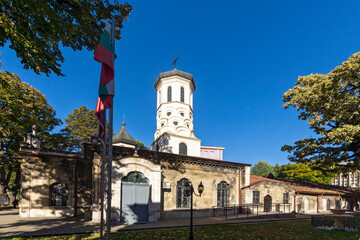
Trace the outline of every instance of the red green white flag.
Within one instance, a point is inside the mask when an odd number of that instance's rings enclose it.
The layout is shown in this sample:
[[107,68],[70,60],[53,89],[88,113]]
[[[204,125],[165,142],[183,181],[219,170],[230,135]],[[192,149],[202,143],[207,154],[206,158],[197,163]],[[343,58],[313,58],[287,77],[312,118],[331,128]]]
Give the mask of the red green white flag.
[[96,107],[95,112],[100,124],[99,129],[99,138],[105,145],[105,135],[106,131],[105,129],[106,109],[111,108],[113,101],[113,96],[115,95],[114,72],[114,56],[111,44],[110,30],[107,26],[101,37],[99,44],[96,49],[94,59],[102,64],[99,91],[99,95]]
[[114,71],[114,56],[111,44],[110,30],[107,26],[101,37],[99,44],[96,49],[94,59],[102,64],[100,81],[99,92],[99,96],[101,100],[102,100],[104,104],[106,109],[111,107],[112,105],[113,96],[115,95]]

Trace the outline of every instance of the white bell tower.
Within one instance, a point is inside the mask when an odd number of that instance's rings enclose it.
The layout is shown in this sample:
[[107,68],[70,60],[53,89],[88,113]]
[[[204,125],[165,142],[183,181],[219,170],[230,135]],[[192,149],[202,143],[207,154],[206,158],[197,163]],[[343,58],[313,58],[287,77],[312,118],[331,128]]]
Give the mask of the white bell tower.
[[193,122],[193,93],[196,88],[192,74],[189,74],[175,69],[167,72],[160,73],[155,82],[154,86],[157,92],[157,129],[154,136],[155,141],[151,145],[153,150],[157,151],[174,153],[177,154],[195,156],[200,156],[200,146],[201,140],[195,137]]

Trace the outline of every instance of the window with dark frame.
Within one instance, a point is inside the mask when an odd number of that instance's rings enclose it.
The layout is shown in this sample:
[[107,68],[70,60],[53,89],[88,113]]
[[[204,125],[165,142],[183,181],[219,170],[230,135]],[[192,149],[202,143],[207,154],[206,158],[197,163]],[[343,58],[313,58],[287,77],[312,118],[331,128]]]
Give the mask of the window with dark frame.
[[184,187],[187,182],[190,184],[192,184],[186,179],[184,178],[177,182],[177,204],[177,208],[189,208],[190,206],[190,196],[186,196],[185,192]]
[[168,88],[168,97],[167,101],[169,102],[172,101],[172,89],[170,85]]
[[288,204],[289,202],[289,193],[287,192],[285,193],[283,193],[283,202],[284,204]]
[[67,200],[66,188],[63,184],[59,183],[55,184],[50,187],[50,206],[66,206],[66,198]]
[[187,155],[187,145],[184,143],[180,143],[179,146],[179,154],[182,155]]
[[220,207],[226,207],[228,206],[229,194],[229,186],[224,180],[217,185],[217,206]]
[[260,192],[258,191],[253,191],[253,203],[259,203],[260,201],[259,202],[260,198]]
[[184,102],[184,89],[185,88],[181,87],[180,96],[180,101],[183,102]]

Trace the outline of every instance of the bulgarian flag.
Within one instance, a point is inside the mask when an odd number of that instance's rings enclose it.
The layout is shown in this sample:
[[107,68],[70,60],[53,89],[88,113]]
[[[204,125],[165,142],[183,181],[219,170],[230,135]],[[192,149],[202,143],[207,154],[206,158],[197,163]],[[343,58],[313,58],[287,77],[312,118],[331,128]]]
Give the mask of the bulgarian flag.
[[113,101],[114,92],[115,88],[114,79],[114,56],[113,51],[111,46],[111,42],[110,31],[107,24],[105,31],[103,33],[95,52],[94,59],[102,64],[100,80],[99,95],[95,111],[95,113],[100,123],[99,132],[99,139],[105,143],[105,131],[106,109],[111,108]]
[[109,30],[108,25],[103,33],[98,46],[95,52],[94,59],[102,64],[100,81],[99,92],[99,96],[101,100],[102,100],[104,104],[106,109],[112,107],[112,99],[115,94],[114,73],[114,56],[111,44],[110,30]]

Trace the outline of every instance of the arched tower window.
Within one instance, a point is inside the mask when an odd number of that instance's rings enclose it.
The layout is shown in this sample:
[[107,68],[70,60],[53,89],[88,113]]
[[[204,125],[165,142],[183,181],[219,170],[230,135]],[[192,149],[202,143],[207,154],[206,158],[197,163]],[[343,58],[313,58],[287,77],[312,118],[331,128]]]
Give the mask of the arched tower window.
[[168,98],[167,96],[168,100],[167,98],[168,102],[172,101],[172,90],[170,85],[168,88]]
[[217,185],[217,206],[220,207],[224,207],[228,206],[229,192],[229,186],[224,180]]
[[187,155],[187,145],[184,143],[180,143],[179,146],[179,154],[182,155]]
[[184,187],[188,182],[191,186],[191,183],[186,179],[184,178],[177,182],[177,197],[176,195],[177,203],[177,208],[189,208],[190,206],[190,196],[187,196],[185,192]]
[[128,175],[122,178],[122,182],[133,183],[146,183],[146,184],[148,183],[148,179],[144,177],[144,176],[141,172],[135,171],[128,173]]
[[50,186],[50,206],[66,206],[66,198],[67,200],[66,188],[63,184],[57,183],[56,183]]
[[180,96],[180,101],[183,102],[184,102],[184,89],[185,88],[181,87]]

